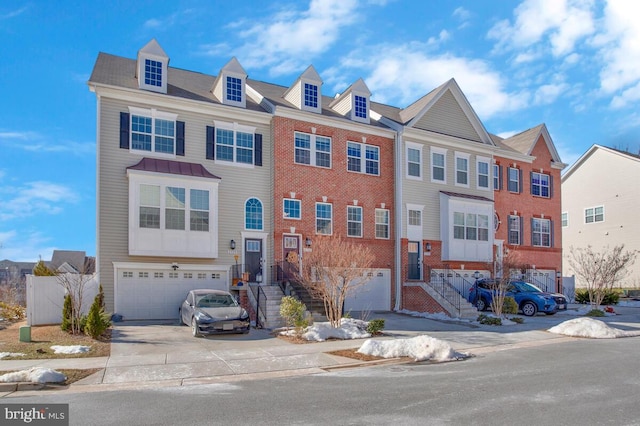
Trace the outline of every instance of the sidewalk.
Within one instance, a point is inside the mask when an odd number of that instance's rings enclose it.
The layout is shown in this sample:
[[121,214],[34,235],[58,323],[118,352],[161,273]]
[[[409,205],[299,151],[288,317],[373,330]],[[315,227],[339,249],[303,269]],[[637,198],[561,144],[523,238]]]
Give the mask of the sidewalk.
[[[182,386],[239,380],[320,373],[331,369],[407,361],[395,359],[362,363],[358,360],[327,354],[332,351],[360,347],[365,339],[332,341],[297,344],[272,336],[268,330],[252,329],[248,335],[224,335],[193,339],[188,328],[171,323],[126,322],[114,324],[110,357],[64,359],[0,361],[0,370],[6,371],[42,367],[54,369],[76,369],[99,368],[100,371],[65,388],[64,392],[81,392],[139,387]],[[497,327],[450,321],[441,321],[387,312],[373,314],[371,318],[385,318],[385,335],[375,339],[388,339],[407,338],[423,334],[446,341],[457,351],[479,356],[495,351],[565,342],[573,339],[544,331],[552,326],[575,317],[560,314],[549,317],[541,316],[526,319],[524,324]],[[640,309],[632,307],[628,314],[603,319],[608,322],[626,323],[633,328],[640,327]],[[16,390],[29,391],[40,385],[24,384],[21,388],[14,384],[0,384],[0,397],[8,395]]]

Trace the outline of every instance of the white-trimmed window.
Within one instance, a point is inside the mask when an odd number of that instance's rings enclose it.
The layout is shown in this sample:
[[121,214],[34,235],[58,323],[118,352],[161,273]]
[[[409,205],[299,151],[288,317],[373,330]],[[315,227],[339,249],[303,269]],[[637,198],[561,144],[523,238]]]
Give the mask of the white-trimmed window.
[[354,95],[354,116],[361,119],[367,119],[368,113],[368,101],[366,97],[357,95]]
[[551,221],[548,219],[532,218],[532,245],[540,247],[551,247]]
[[308,134],[299,132],[295,132],[294,138],[295,150],[295,163],[299,164],[303,164],[326,168],[331,168],[331,138],[312,134]]
[[177,115],[152,109],[145,109],[134,107],[129,107],[130,117],[130,147],[131,151],[141,151],[158,153],[171,155],[175,155],[176,139],[176,123]]
[[245,203],[245,230],[263,230],[263,211],[262,202],[258,199],[254,197],[248,199]]
[[226,100],[234,103],[238,103],[242,102],[243,98],[243,80],[240,78],[232,76],[226,76],[225,95]]
[[317,202],[316,205],[316,233],[324,235],[332,235],[332,204],[328,203],[321,203]]
[[314,109],[318,109],[318,98],[319,100],[318,91],[318,86],[314,84],[304,83],[304,96],[303,98],[304,106]]
[[163,63],[164,62],[146,58],[144,61],[145,72],[144,73],[144,85],[159,87],[162,87],[163,83]]
[[458,212],[453,212],[453,235],[454,239],[473,241],[489,241],[489,216],[481,214]]
[[468,187],[469,185],[469,154],[461,153],[455,153],[455,175],[456,177],[455,181],[456,185]]
[[521,217],[514,215],[508,215],[508,244],[514,245],[518,245],[522,244],[521,235],[522,230]]
[[357,172],[376,176],[380,174],[379,167],[380,158],[379,157],[379,147],[362,143],[348,141],[347,144],[347,166],[349,171]]
[[568,212],[562,212],[561,217],[561,226],[564,227],[568,227],[569,223],[569,219]]
[[596,207],[590,208],[585,209],[585,223],[589,223],[602,222],[604,221],[604,206],[600,206]]
[[422,226],[421,213],[423,212],[420,210],[408,210],[408,225],[411,226]]
[[351,237],[363,237],[363,211],[362,207],[358,206],[347,206],[347,235]]
[[442,148],[432,147],[431,150],[431,181],[435,182],[446,183],[446,158],[447,150]]
[[215,160],[249,165],[254,165],[254,150],[255,152],[254,140],[255,128],[253,127],[240,125],[236,123],[221,122],[215,121]]
[[389,230],[390,222],[389,224],[390,213],[388,209],[375,209],[375,222],[376,238],[383,239],[389,239]]
[[188,216],[189,230],[209,232],[209,191],[197,189],[187,189],[182,187],[141,184],[139,190],[139,206],[138,227],[143,228],[177,230],[185,230]]
[[508,167],[508,192],[520,193],[520,170],[513,167]]
[[531,193],[535,196],[546,197],[546,198],[550,197],[550,188],[551,183],[550,176],[547,174],[532,172],[531,175]]
[[417,144],[413,144],[407,143],[406,147],[407,169],[407,177],[410,179],[415,179],[422,180],[422,145]]
[[293,199],[289,198],[285,198],[283,201],[283,217],[286,219],[292,219],[301,220],[301,200]]
[[484,189],[488,190],[490,183],[490,176],[489,159],[482,157],[477,157],[476,161],[477,173],[477,187],[480,189]]
[[501,182],[502,177],[501,174],[501,166],[497,164],[493,164],[493,189],[496,190],[500,190],[502,185]]

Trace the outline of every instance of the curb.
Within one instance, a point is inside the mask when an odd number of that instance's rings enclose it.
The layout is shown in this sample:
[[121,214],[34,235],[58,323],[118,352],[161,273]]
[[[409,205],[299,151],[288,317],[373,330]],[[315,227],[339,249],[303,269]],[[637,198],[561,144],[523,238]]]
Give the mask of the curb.
[[25,382],[9,382],[5,383],[0,383],[0,392],[6,392],[25,391],[40,390],[46,387],[46,384],[41,383]]

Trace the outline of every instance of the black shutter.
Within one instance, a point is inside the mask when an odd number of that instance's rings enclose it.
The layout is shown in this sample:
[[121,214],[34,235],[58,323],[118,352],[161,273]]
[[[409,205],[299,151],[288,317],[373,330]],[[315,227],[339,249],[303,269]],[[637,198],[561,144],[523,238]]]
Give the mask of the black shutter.
[[176,121],[176,156],[185,156],[185,123],[181,121]]
[[497,189],[500,190],[504,189],[503,188],[503,167],[499,165],[498,166],[498,185]]
[[554,225],[553,220],[550,220],[550,247],[554,247]]
[[[533,172],[530,172],[530,194],[532,195],[534,194],[533,187]],[[541,195],[543,194],[538,194]]]
[[125,112],[120,112],[120,148],[125,149],[129,149],[129,138],[130,114]]
[[519,235],[519,240],[518,244],[520,245],[524,245],[524,219],[522,216],[518,216],[519,218],[519,226],[520,230]]
[[214,141],[215,129],[213,126],[206,126],[206,159],[215,160],[215,145]]
[[553,176],[549,175],[549,198],[553,198]]
[[260,134],[255,134],[254,136],[255,148],[254,161],[254,165],[258,166],[262,166],[262,135]]

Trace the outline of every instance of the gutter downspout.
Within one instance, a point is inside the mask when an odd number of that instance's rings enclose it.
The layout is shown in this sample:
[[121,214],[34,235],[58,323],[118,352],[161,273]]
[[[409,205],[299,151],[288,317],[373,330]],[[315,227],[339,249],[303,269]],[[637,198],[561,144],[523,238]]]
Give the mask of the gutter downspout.
[[394,149],[395,153],[395,197],[394,206],[395,216],[394,220],[395,258],[395,302],[394,311],[399,311],[402,305],[401,301],[402,293],[402,276],[401,253],[402,219],[402,214],[403,208],[402,204],[403,178],[402,168],[403,162],[402,155],[403,153],[402,148],[403,132],[399,128],[396,132]]

